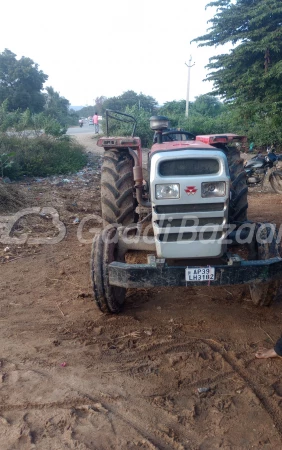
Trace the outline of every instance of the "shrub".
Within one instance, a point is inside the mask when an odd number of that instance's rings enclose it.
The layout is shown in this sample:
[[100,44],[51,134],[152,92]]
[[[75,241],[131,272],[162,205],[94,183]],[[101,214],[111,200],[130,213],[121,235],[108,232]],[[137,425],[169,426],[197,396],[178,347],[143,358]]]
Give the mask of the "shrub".
[[2,146],[13,155],[13,164],[5,168],[5,175],[12,179],[16,179],[24,175],[29,176],[46,176],[56,174],[62,174],[71,173],[80,170],[86,164],[87,156],[83,151],[83,147],[76,143],[76,141],[66,136],[55,138],[47,135],[43,135],[34,137],[19,137],[15,135],[8,135],[2,132],[0,135],[0,150]]
[[0,177],[8,176],[13,179],[19,178],[24,175],[29,176],[45,176],[55,174],[62,174],[74,172],[82,168],[86,163],[87,158],[82,147],[69,137],[65,135],[66,129],[55,119],[42,113],[32,115],[29,109],[23,112],[18,111],[9,112],[7,108],[7,100],[0,105]]

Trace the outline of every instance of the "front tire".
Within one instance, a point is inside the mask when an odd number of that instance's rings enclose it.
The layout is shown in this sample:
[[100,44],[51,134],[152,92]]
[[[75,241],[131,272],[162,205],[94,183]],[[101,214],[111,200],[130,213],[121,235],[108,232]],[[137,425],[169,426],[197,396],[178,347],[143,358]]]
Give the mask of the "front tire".
[[275,171],[273,172],[272,172],[269,179],[271,186],[276,193],[281,194],[282,194],[282,172],[280,171]]
[[94,237],[92,247],[90,266],[90,273],[94,297],[97,305],[103,313],[112,313],[117,314],[122,310],[125,299],[126,289],[121,287],[115,286],[109,284],[109,276],[108,265],[114,261],[124,260],[123,258],[119,258],[118,253],[118,237],[116,228],[112,227],[106,230]]
[[[259,283],[254,283],[249,285],[249,289],[251,298],[254,305],[259,306],[269,306],[277,295],[281,284],[280,280],[275,280],[267,282]],[[280,246],[277,241],[278,233],[276,226],[275,228],[273,238],[270,243],[262,244],[257,239],[264,240],[268,239],[271,231],[270,227],[266,227],[260,224],[256,230],[256,234],[257,240],[256,245],[257,249],[257,260],[264,260],[277,257],[280,257],[281,252],[280,250]]]

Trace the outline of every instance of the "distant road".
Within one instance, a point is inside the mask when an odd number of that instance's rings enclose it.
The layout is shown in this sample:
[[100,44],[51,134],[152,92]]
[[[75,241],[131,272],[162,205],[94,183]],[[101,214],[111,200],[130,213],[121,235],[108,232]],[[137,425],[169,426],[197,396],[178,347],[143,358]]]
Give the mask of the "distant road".
[[83,127],[80,128],[79,126],[77,127],[68,128],[66,135],[72,135],[89,133],[93,133],[93,135],[95,135],[94,130],[94,126],[92,125],[84,124]]

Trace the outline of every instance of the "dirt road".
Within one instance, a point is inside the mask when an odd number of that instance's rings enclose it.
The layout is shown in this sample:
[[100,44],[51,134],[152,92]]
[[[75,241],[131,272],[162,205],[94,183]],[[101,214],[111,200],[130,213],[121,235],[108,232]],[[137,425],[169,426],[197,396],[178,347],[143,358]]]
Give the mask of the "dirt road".
[[[66,236],[57,245],[39,244],[0,244],[0,353],[0,450],[123,449],[185,449],[190,450],[282,449],[282,403],[281,360],[258,361],[254,357],[255,350],[262,345],[271,347],[281,332],[282,312],[281,302],[267,308],[255,308],[239,288],[201,288],[134,290],[128,292],[124,313],[118,316],[102,315],[93,303],[89,277],[89,261],[91,228],[99,226],[92,218],[78,240],[79,219],[100,211],[99,196],[100,156],[93,156],[88,170],[71,177],[18,183],[20,190],[26,197],[26,207],[55,207],[66,227]],[[276,194],[252,191],[249,197],[250,209],[249,216],[253,219],[282,223],[282,198]],[[57,232],[49,214],[35,213],[19,220],[13,235],[53,239]],[[88,138],[88,151],[96,151],[93,141]]]

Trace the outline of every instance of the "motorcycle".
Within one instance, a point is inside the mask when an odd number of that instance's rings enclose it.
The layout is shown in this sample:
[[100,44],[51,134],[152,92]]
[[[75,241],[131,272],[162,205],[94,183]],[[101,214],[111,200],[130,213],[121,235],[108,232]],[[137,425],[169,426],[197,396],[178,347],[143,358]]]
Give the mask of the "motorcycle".
[[247,177],[247,184],[250,186],[260,185],[263,186],[265,181],[268,179],[273,190],[277,193],[282,194],[282,170],[276,170],[276,166],[281,158],[276,155],[273,150],[267,150],[268,154],[265,156],[259,154],[254,157],[245,164],[245,170]]
[[79,125],[82,129],[83,125],[83,120],[80,120],[79,123]]

